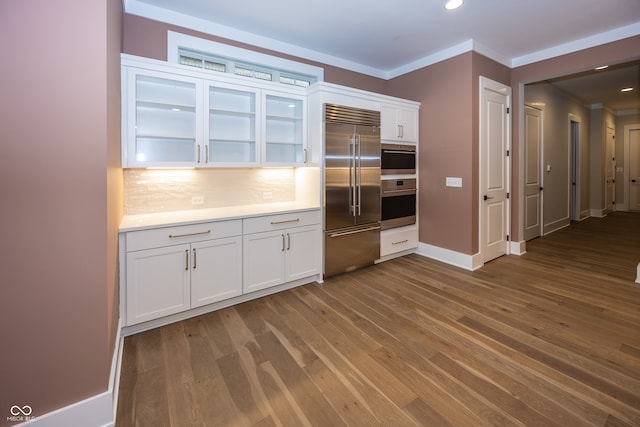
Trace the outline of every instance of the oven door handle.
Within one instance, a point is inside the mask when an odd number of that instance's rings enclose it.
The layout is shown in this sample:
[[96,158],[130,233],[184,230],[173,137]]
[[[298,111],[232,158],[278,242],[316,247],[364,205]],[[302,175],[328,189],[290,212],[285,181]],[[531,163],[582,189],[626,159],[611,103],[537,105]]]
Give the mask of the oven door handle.
[[383,190],[383,198],[385,194],[391,194],[404,193],[408,195],[412,194],[416,194],[417,190],[415,189],[401,189],[397,190]]
[[391,154],[406,154],[415,155],[416,151],[410,150],[387,150],[383,149],[382,152],[386,154],[388,153]]

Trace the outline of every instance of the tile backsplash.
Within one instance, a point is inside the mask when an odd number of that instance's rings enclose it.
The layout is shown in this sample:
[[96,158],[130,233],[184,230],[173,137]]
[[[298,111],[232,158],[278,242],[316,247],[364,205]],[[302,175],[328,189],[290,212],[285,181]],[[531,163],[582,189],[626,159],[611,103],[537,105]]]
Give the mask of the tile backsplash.
[[[262,203],[294,201],[296,197],[296,170],[292,168],[264,169],[177,169],[158,170],[154,169],[124,169],[124,214],[130,215],[181,210],[222,207]],[[192,204],[194,198],[203,198],[204,204]]]

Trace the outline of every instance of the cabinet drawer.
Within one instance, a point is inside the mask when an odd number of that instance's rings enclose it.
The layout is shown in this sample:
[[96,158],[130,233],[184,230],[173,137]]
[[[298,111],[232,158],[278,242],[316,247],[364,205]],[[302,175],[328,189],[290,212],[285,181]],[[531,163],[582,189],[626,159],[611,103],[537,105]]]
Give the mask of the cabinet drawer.
[[171,227],[167,227],[138,231],[128,232],[126,235],[126,248],[127,252],[186,243],[196,242],[205,240],[237,236],[242,235],[242,220],[221,221],[189,225]]
[[272,215],[243,219],[243,229],[245,234],[249,234],[275,230],[280,230],[285,228],[303,226],[317,224],[321,222],[321,210],[314,210],[312,211],[292,212],[292,213]]
[[418,243],[418,228],[414,225],[388,230],[381,231],[381,257],[406,250],[416,248]]

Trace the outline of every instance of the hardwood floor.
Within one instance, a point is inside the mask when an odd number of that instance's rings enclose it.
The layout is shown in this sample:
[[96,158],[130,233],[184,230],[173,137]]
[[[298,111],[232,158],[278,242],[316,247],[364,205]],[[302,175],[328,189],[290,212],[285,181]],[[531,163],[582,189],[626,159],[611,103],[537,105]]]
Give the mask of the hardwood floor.
[[640,286],[634,283],[640,252],[640,214],[616,212],[603,219],[593,218],[527,243],[528,253],[522,256],[505,256],[491,262],[476,272],[468,272],[414,254],[328,280],[322,285],[309,285],[125,338],[117,421],[117,426],[506,426],[640,426]]

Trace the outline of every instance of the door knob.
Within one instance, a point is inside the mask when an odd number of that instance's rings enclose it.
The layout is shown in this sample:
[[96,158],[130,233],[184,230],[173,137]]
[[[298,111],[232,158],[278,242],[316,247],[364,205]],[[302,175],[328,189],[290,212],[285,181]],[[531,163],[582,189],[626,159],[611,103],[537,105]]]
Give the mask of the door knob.
[[487,200],[492,199],[495,197],[490,197],[486,195],[484,195],[484,199],[485,201]]

